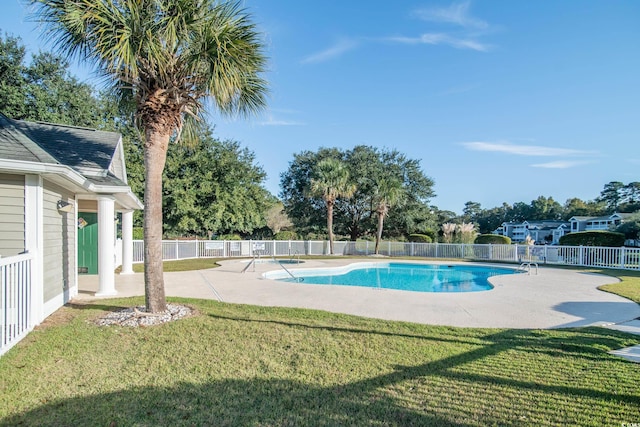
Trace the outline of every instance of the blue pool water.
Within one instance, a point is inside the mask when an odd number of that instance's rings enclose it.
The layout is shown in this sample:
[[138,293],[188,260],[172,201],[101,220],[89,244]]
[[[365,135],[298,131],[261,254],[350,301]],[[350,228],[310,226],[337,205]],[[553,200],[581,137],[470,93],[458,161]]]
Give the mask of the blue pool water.
[[297,282],[305,284],[356,286],[426,292],[470,292],[490,290],[494,287],[488,282],[488,278],[497,275],[512,274],[517,272],[513,269],[485,266],[412,264],[408,263],[358,263],[345,267],[334,269],[320,269],[298,270],[292,271],[295,279],[285,272],[275,272],[267,273],[264,277],[290,282]]

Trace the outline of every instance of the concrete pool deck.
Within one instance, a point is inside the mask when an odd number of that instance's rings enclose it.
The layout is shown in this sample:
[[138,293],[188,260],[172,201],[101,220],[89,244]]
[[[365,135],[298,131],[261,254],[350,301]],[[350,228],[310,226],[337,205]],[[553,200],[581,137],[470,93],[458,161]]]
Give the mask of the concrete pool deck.
[[[248,262],[235,259],[220,262],[220,268],[183,272],[164,272],[166,296],[212,299],[231,303],[316,309],[381,319],[413,322],[425,324],[470,327],[531,329],[591,326],[601,326],[640,334],[640,305],[619,296],[598,290],[598,286],[618,281],[614,277],[566,269],[540,267],[539,273],[498,276],[489,279],[495,288],[491,291],[460,293],[424,293],[372,288],[280,282],[262,278],[263,272],[282,269],[279,265],[264,263],[252,267],[245,273],[240,273]],[[144,280],[142,272],[130,275],[116,275],[116,297],[144,295]],[[356,262],[389,261],[380,259],[347,259],[307,260],[302,264],[285,266],[292,271],[299,268],[336,267]],[[97,276],[79,276],[79,293],[76,299],[93,299],[98,286]],[[426,263],[454,264],[458,263],[429,261]]]

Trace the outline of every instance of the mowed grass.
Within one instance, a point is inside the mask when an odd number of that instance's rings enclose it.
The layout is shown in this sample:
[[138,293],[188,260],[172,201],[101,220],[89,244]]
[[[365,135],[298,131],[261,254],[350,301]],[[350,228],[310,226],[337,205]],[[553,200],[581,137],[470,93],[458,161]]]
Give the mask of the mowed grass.
[[[192,259],[188,259],[172,261],[163,261],[163,272],[175,272],[207,269],[220,267],[219,266],[218,262],[225,259],[207,258],[196,258]],[[144,272],[144,263],[137,263],[132,266],[134,272],[139,273]]]
[[594,270],[596,272],[616,277],[621,280],[620,282],[601,286],[599,289],[619,295],[631,300],[639,304],[640,304],[640,271],[613,270],[609,269]]
[[344,425],[379,426],[587,425],[617,425],[640,422],[640,366],[608,354],[610,350],[640,343],[640,337],[599,328],[564,330],[511,330],[454,328],[375,320],[310,310],[256,307],[199,300],[171,299],[196,308],[195,316],[159,326],[142,328],[98,327],[90,321],[108,311],[143,303],[140,298],[111,300],[64,307],[0,359],[0,425],[59,426],[157,426],[329,426]]

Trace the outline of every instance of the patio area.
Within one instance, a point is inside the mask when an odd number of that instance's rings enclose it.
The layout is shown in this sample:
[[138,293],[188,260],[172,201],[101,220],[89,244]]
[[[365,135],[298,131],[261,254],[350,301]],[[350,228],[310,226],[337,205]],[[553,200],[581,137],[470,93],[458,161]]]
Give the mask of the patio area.
[[[540,267],[539,273],[498,276],[489,279],[495,288],[491,291],[463,293],[424,293],[383,289],[279,282],[261,278],[264,272],[282,268],[274,264],[259,264],[242,273],[248,261],[235,259],[221,262],[219,268],[194,271],[164,273],[166,296],[212,299],[229,303],[306,308],[382,319],[413,322],[425,324],[468,327],[531,329],[589,326],[604,326],[636,333],[640,332],[640,305],[616,295],[597,290],[599,286],[618,281],[613,277],[574,270]],[[142,273],[116,276],[117,297],[144,295],[144,279]],[[79,293],[76,299],[94,299],[98,284],[98,276],[80,275],[79,280]],[[340,266],[361,260],[339,259],[335,260],[307,260],[299,266],[289,265],[287,269]]]

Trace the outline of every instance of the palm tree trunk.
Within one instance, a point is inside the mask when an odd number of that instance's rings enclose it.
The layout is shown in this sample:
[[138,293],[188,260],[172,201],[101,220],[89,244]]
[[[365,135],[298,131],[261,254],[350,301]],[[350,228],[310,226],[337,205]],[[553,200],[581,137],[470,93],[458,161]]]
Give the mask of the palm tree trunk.
[[377,255],[379,254],[379,248],[382,237],[383,228],[384,216],[386,216],[382,213],[378,212],[378,225],[376,237],[375,252],[376,256]]
[[331,201],[327,201],[327,223],[329,242],[329,254],[333,256],[333,237],[334,239],[333,232],[333,204]]
[[145,129],[146,142],[144,153],[145,172],[144,215],[144,263],[145,295],[146,311],[153,313],[158,313],[166,310],[166,301],[163,274],[162,245],[163,223],[162,200],[162,179],[170,134],[165,134],[152,129]]

